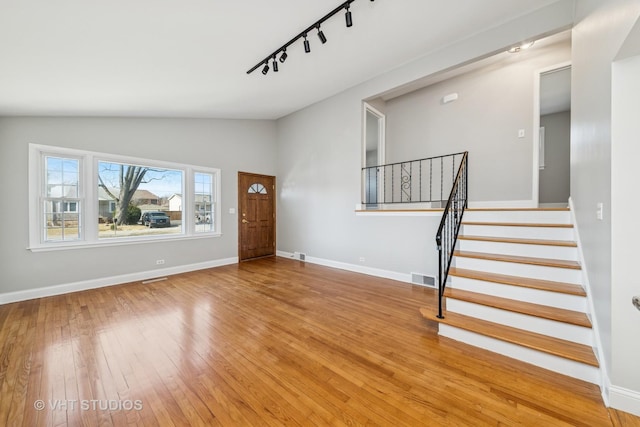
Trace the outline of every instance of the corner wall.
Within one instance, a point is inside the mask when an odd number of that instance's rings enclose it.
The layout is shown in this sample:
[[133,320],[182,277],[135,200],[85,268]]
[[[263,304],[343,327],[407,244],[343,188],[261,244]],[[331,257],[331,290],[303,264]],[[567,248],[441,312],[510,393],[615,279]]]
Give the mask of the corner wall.
[[[228,213],[229,208],[237,205],[237,170],[275,175],[275,121],[184,119],[64,118],[0,118],[0,180],[3,184],[4,207],[0,212],[0,223],[4,226],[0,243],[0,258],[2,277],[0,284],[0,295],[10,292],[21,292],[52,286],[95,281],[103,283],[105,278],[120,276],[133,277],[137,274],[156,270],[155,259],[165,259],[164,271],[171,271],[187,265],[203,265],[219,260],[237,257],[237,217]],[[32,253],[28,249],[28,143],[50,145],[220,168],[222,172],[222,236],[218,238],[206,238],[176,241],[160,241],[111,247],[89,248]]]
[[[633,349],[633,344],[613,339],[613,329],[626,328],[630,325],[613,324],[613,314],[620,310],[626,310],[628,302],[619,302],[611,297],[617,292],[616,285],[612,280],[612,154],[612,64],[640,14],[640,0],[581,0],[576,3],[576,24],[573,30],[572,76],[571,155],[571,192],[583,247],[583,251],[605,357],[605,367],[610,376],[611,386],[616,387],[622,384],[625,390],[632,390],[636,395],[635,409],[640,413],[640,383],[636,375],[630,375],[638,366],[629,366],[622,355]],[[596,219],[597,203],[604,203],[603,221]],[[619,403],[612,395],[611,404],[620,409]],[[635,353],[634,361],[640,356]]]
[[[386,102],[387,124],[387,163],[399,162],[465,151],[469,151],[470,166],[469,175],[469,195],[471,202],[484,201],[515,201],[534,200],[532,195],[533,161],[533,145],[538,133],[533,131],[534,83],[534,72],[571,60],[570,41],[566,40],[549,46],[534,46],[530,49],[514,54],[503,53],[498,61],[478,69],[393,99]],[[458,100],[443,105],[442,98],[450,93],[458,94]],[[522,139],[517,136],[520,129],[526,134]]]
[[283,118],[277,121],[279,195],[278,202],[278,250],[285,252],[302,252],[311,257],[406,274],[412,272],[437,275],[436,248],[434,238],[439,221],[438,217],[422,217],[356,216],[354,210],[361,201],[362,100],[376,98],[386,91],[405,85],[429,75],[493,54],[516,42],[567,29],[573,22],[572,2],[560,2],[443,48],[339,94]]

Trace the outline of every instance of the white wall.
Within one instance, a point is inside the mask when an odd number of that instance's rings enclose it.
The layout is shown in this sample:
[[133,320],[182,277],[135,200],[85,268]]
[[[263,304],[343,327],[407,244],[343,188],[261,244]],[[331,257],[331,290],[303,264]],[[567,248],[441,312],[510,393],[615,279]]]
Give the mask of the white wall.
[[437,263],[434,239],[439,217],[385,217],[355,216],[354,207],[360,203],[361,187],[360,170],[362,163],[362,99],[374,99],[384,92],[460,64],[497,52],[518,41],[563,29],[572,23],[573,11],[571,3],[557,3],[533,13],[437,51],[330,98],[278,120],[277,129],[278,151],[278,177],[281,185],[278,209],[278,249],[287,252],[299,251],[314,257],[406,274],[413,272],[437,275]]
[[[237,216],[228,214],[228,209],[237,205],[237,170],[275,175],[275,121],[156,119],[26,118],[0,118],[0,180],[3,184],[3,200],[8,203],[0,211],[0,223],[4,224],[0,243],[0,259],[2,275],[0,282],[0,297],[4,293],[156,270],[155,259],[163,258],[166,262],[163,268],[168,268],[228,258],[237,256]],[[222,172],[222,237],[172,242],[157,242],[124,246],[31,253],[28,249],[28,143],[43,144],[220,168]]]
[[545,115],[540,117],[540,125],[545,128],[545,168],[539,171],[539,203],[567,203],[570,195],[570,111],[556,113]]
[[[637,352],[635,356],[635,366],[619,356],[629,352],[634,353],[634,344],[613,339],[613,329],[633,327],[636,331],[633,340],[637,340],[637,319],[635,326],[612,323],[613,313],[627,310],[628,301],[614,300],[611,295],[618,293],[612,286],[612,148],[611,131],[612,109],[612,63],[640,14],[640,0],[581,0],[576,3],[576,23],[572,35],[572,68],[571,195],[574,205],[590,284],[605,358],[605,366],[610,375],[612,385],[625,384],[640,397],[640,383],[637,379]],[[596,220],[596,205],[600,202],[604,203],[604,220]],[[625,179],[635,179],[635,170]],[[615,396],[611,396],[611,405],[616,406]],[[636,409],[640,408],[640,398],[636,403]],[[623,227],[629,224],[616,224]]]
[[[640,210],[637,171],[640,148],[638,137],[640,133],[640,122],[637,115],[640,110],[640,56],[633,57],[614,63],[613,74],[612,105],[612,177],[611,211],[612,233],[612,275],[611,302],[612,308],[611,329],[612,339],[611,382],[614,386],[636,391],[638,400],[634,412],[640,416],[640,370],[637,365],[640,360],[640,313],[631,303],[632,297],[640,294],[640,280],[635,263],[638,250],[636,245],[640,240],[640,228],[633,226],[637,221],[637,215]],[[632,411],[624,399],[621,403],[622,408]]]
[[[387,163],[399,162],[466,151],[469,151],[469,196],[471,201],[532,201],[533,153],[534,135],[532,122],[534,102],[534,71],[571,60],[570,41],[566,41],[548,46],[536,46],[516,54],[503,54],[503,59],[484,67],[387,101]],[[459,99],[443,105],[442,97],[451,93],[458,93]],[[525,138],[518,138],[518,129],[525,130]]]

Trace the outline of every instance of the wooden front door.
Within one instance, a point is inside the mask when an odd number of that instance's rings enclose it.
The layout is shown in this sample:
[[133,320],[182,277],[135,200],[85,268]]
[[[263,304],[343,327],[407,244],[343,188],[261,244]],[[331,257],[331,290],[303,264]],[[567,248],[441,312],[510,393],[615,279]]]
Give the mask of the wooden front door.
[[255,258],[275,255],[275,236],[276,230],[275,223],[276,219],[275,212],[275,176],[270,176],[239,172],[238,177],[239,225],[239,260],[243,261]]

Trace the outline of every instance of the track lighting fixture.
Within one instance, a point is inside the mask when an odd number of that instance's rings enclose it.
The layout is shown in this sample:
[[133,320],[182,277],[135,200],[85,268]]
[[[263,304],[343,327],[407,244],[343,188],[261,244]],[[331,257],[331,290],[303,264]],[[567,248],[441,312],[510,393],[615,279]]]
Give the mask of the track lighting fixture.
[[327,39],[323,32],[320,28],[320,24],[318,24],[316,28],[317,28],[318,32],[318,36],[322,44],[325,44],[327,41]]
[[308,40],[307,39],[307,35],[305,34],[302,36],[304,37],[304,41],[303,43],[305,52],[308,53],[310,52],[310,44]]
[[[278,72],[277,55],[280,63],[284,63],[288,56],[286,50],[290,46],[300,39],[304,39],[303,44],[305,52],[310,54],[310,43],[307,37],[309,32],[316,28],[318,37],[323,45],[327,42],[327,38],[321,28],[321,24],[340,12],[345,11],[345,19],[346,27],[353,27],[353,21],[352,14],[350,10],[350,4],[357,0],[345,0],[334,9],[295,36],[290,40],[247,71],[247,75],[264,65],[262,72],[265,76],[270,68],[268,62],[272,60],[272,68],[274,72]],[[374,0],[370,0],[372,3]]]
[[346,11],[345,16],[346,23],[346,27],[352,27],[353,23],[352,19],[352,15],[349,9],[349,5],[348,3],[345,7]]

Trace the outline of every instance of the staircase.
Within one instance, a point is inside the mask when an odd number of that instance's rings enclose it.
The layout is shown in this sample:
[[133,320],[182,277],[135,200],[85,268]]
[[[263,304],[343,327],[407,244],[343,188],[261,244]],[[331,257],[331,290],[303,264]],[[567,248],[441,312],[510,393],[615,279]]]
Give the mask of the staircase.
[[569,210],[565,208],[548,209],[469,209],[465,211],[444,297],[446,310],[441,320],[432,309],[420,309],[425,318],[439,322],[439,334],[592,383],[599,383],[599,365],[593,349],[594,339],[591,322],[587,313],[587,295],[581,284],[582,273]]

